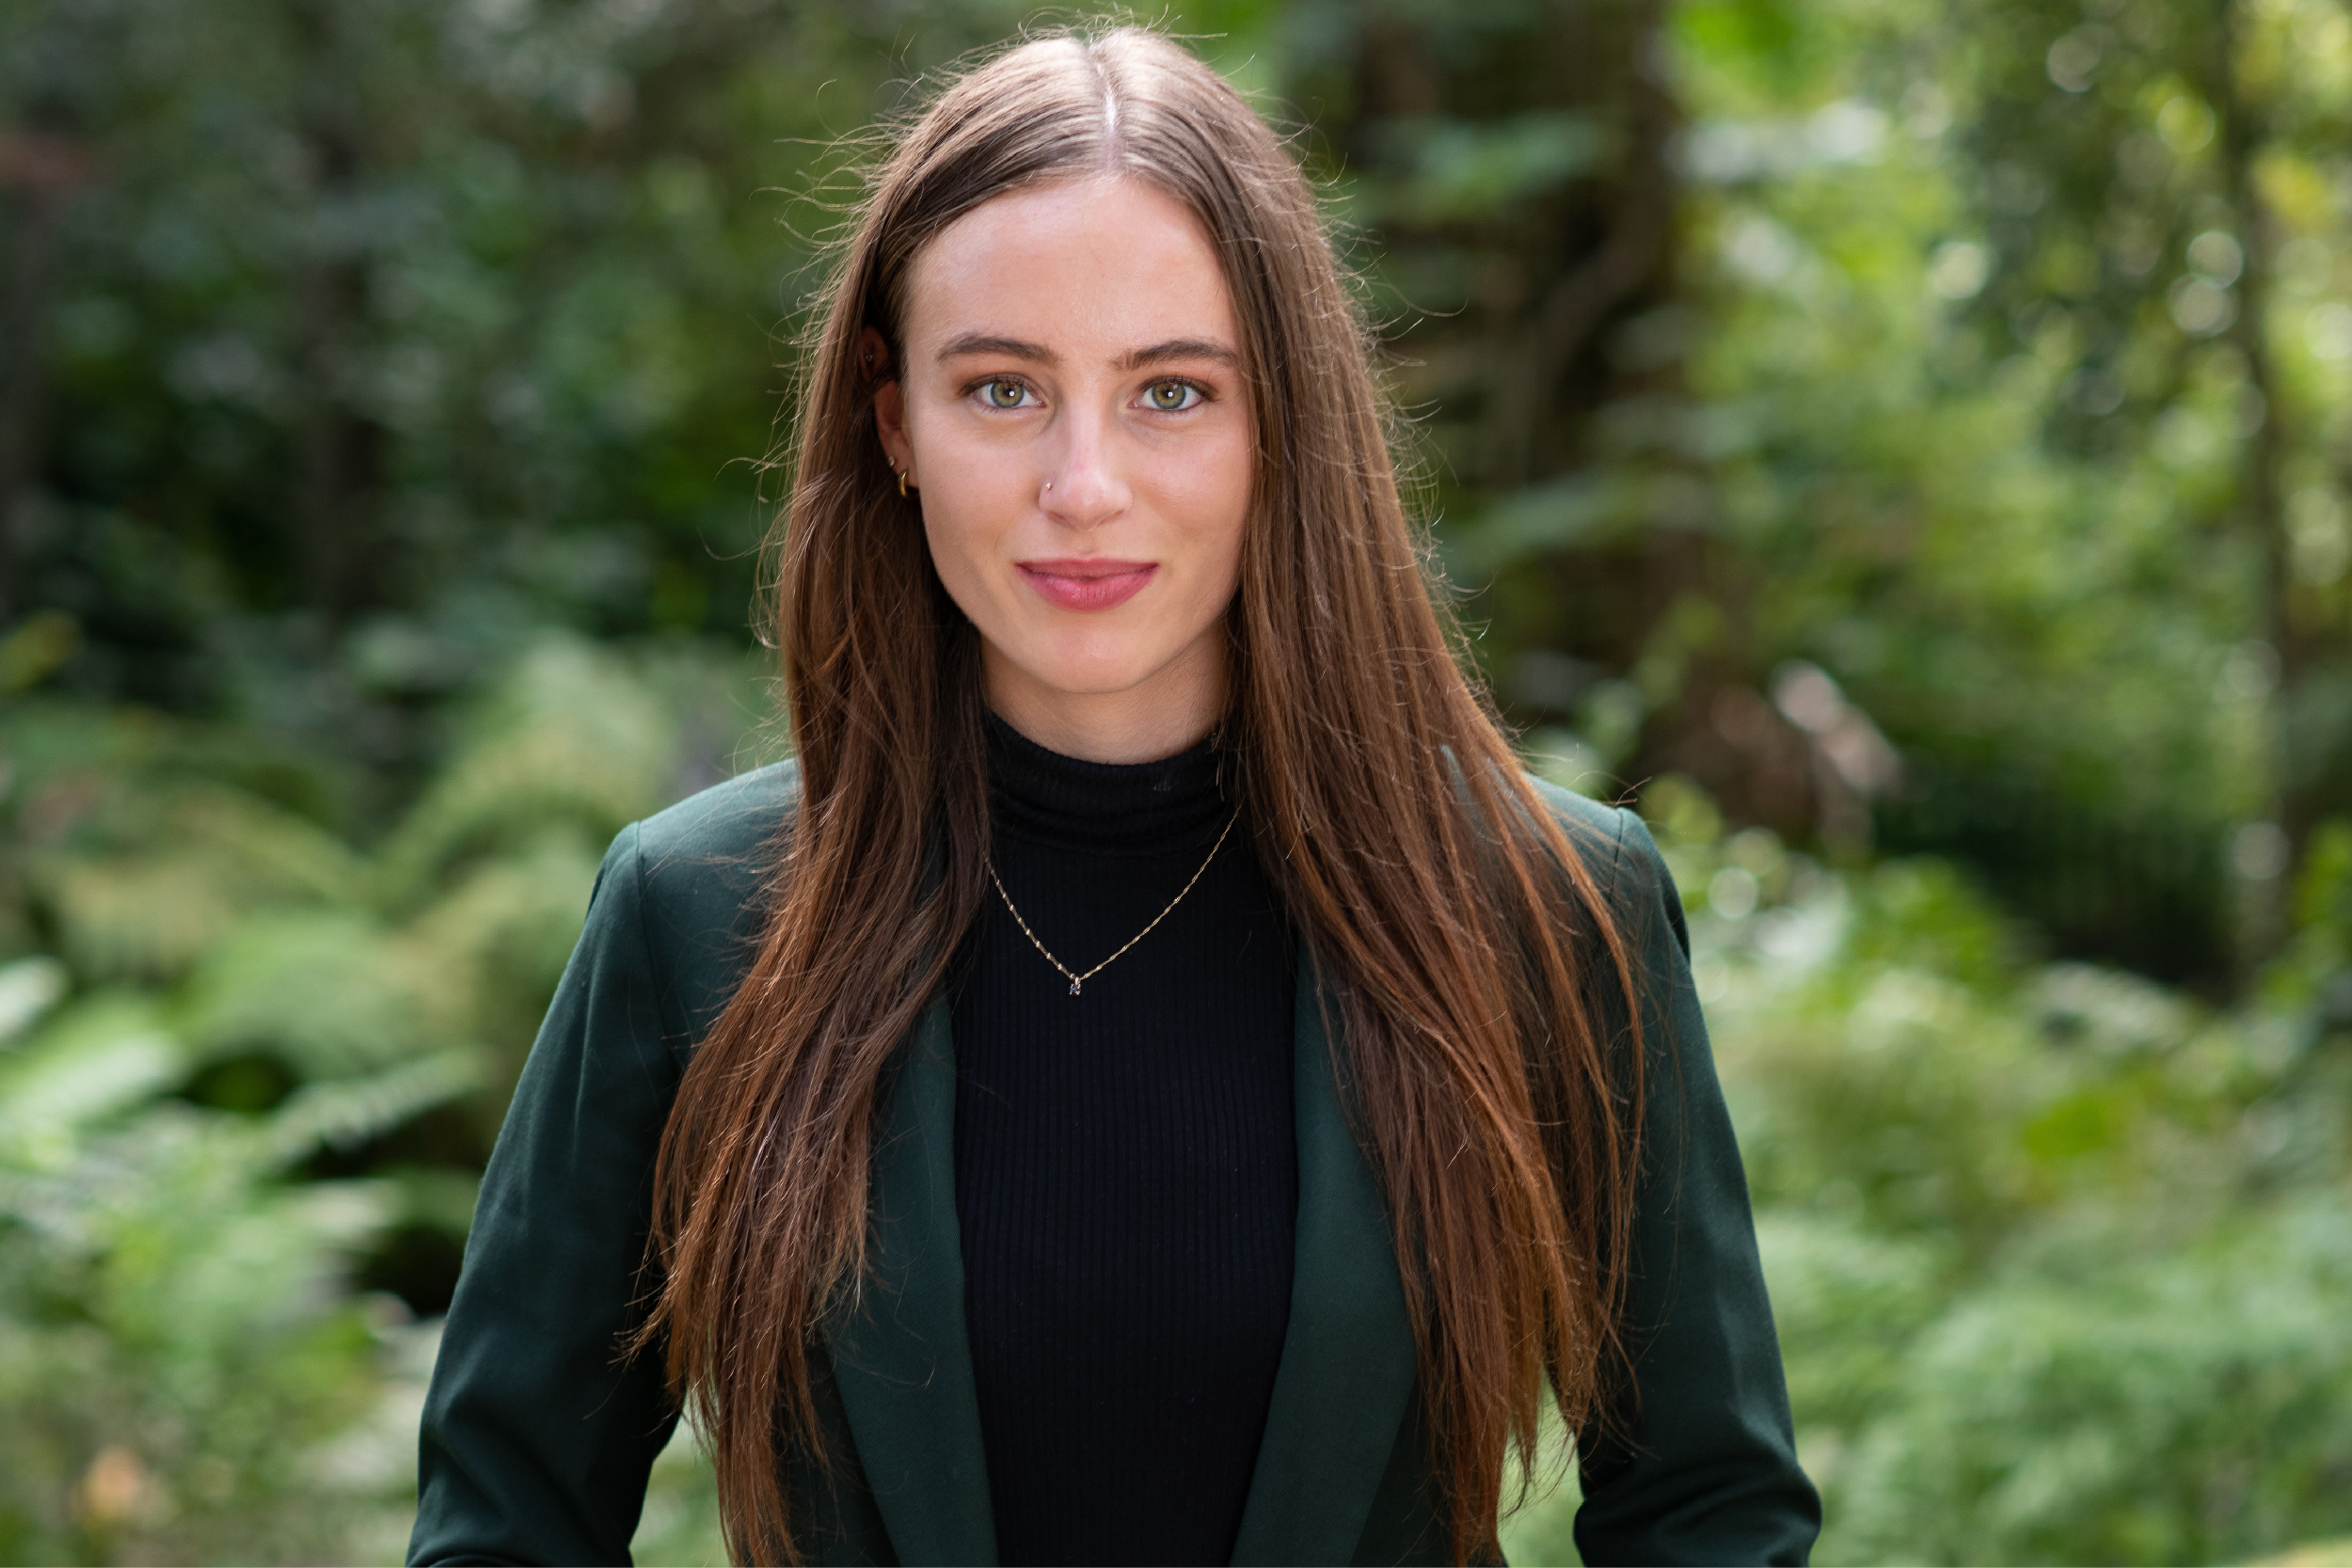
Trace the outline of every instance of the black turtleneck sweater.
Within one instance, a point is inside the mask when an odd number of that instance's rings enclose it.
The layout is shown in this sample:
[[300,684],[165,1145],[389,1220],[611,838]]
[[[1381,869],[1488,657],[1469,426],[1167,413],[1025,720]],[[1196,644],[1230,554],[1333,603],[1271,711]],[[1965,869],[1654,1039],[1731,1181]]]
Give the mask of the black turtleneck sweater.
[[[952,1021],[959,1078],[953,1149],[969,1335],[1001,1561],[1021,1563],[1220,1563],[1231,1560],[1289,1317],[1297,1190],[1293,1110],[1294,941],[1256,857],[1245,820],[1167,918],[1072,997],[1068,981],[1032,946],[993,889],[959,965]],[[1194,877],[1232,815],[1209,742],[1160,763],[1117,767],[1069,759],[1036,745],[989,717],[993,862],[1021,916],[1058,960],[1082,974],[1144,928]]]

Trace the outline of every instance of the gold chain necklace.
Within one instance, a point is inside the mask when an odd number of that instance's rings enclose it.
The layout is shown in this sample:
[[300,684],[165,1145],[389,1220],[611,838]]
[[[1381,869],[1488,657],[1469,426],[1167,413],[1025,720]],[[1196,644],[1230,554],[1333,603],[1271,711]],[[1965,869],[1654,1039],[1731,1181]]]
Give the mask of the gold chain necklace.
[[1145,927],[1107,958],[1083,974],[1073,973],[1046,948],[1014,906],[993,866],[993,856],[984,862],[993,885],[1023,933],[1041,955],[1070,982],[1068,995],[1080,997],[1084,981],[1092,977],[1141,941],[1183,901],[1212,863],[1238,819],[1238,809],[1226,826],[1210,853],[1178,895]]

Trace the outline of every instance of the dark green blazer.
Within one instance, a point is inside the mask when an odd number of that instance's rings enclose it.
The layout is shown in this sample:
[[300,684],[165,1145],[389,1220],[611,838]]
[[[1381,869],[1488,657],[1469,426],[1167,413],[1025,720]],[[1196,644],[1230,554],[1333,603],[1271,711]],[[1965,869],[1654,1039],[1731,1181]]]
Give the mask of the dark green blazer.
[[[690,1050],[739,984],[757,935],[763,859],[798,790],[787,763],[723,784],[620,833],[603,863],[585,929],[522,1075],[486,1174],[423,1417],[413,1562],[626,1562],[649,1466],[675,1423],[654,1357],[619,1361],[646,1240],[652,1158]],[[1633,815],[1548,791],[1601,883],[1647,977],[1651,1097],[1631,1304],[1640,1395],[1616,1442],[1587,1446],[1577,1538],[1588,1562],[1802,1562],[1819,1526],[1819,1500],[1796,1464],[1781,1370],[1740,1166],[1690,981],[1682,911],[1654,844]],[[787,1455],[787,1479],[803,1553],[823,1562],[993,1563],[995,1547],[982,1438],[962,1322],[963,1283],[952,1182],[955,1071],[948,1006],[936,1000],[906,1042],[887,1090],[871,1192],[877,1269],[861,1316],[830,1324],[813,1366],[834,1463],[829,1472]],[[1350,1131],[1310,958],[1301,958],[1295,1011],[1298,1198],[1293,1309],[1233,1560],[1246,1563],[1435,1562],[1450,1545],[1429,1475],[1411,1333],[1379,1181]]]

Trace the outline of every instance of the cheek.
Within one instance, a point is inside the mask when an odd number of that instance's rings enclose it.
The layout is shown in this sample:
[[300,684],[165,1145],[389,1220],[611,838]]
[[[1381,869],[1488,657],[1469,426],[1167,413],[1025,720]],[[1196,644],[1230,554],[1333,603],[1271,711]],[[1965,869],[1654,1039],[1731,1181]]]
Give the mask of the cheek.
[[984,443],[974,443],[951,423],[942,428],[930,420],[911,424],[912,442],[923,476],[919,495],[925,530],[944,578],[953,560],[977,570],[1001,543],[1021,512],[1016,464]]
[[950,594],[969,615],[981,608],[974,599],[986,592],[993,535],[985,524],[986,512],[973,507],[967,495],[949,500],[945,488],[924,497],[922,507],[923,525],[934,569]]
[[1193,519],[1190,531],[1210,580],[1230,594],[1238,577],[1243,542],[1251,499],[1254,475],[1252,445],[1245,436],[1223,445],[1209,460],[1182,466],[1171,479],[1171,515]]

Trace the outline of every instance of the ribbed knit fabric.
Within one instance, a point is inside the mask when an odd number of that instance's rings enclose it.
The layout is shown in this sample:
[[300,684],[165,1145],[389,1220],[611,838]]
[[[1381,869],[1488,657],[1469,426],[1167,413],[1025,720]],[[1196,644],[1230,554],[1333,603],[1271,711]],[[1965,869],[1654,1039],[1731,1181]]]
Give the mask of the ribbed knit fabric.
[[[1167,920],[1071,997],[1068,984],[1028,942],[993,892],[960,962],[952,1012],[959,1077],[954,1148],[968,1328],[1001,1561],[1008,1563],[1221,1563],[1231,1560],[1288,1321],[1297,1191],[1293,1108],[1294,943],[1287,921],[1257,863],[1245,821]],[[1063,964],[1082,974],[1142,929],[1195,874],[1232,815],[1209,743],[1157,764],[1109,767],[1059,756],[990,718],[993,862],[1023,918]]]

